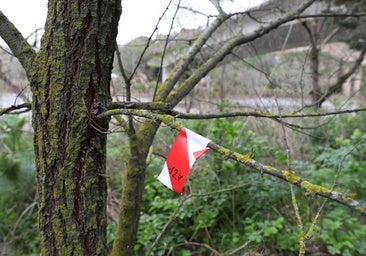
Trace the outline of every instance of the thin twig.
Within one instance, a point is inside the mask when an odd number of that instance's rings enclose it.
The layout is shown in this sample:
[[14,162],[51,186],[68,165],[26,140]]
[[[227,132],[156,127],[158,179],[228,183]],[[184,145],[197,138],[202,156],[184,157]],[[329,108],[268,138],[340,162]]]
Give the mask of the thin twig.
[[156,82],[155,89],[154,87],[153,99],[155,99],[156,94],[159,84],[160,76],[162,76],[164,65],[164,60],[168,45],[171,33],[173,29],[174,22],[178,13],[180,7],[180,3],[181,1],[179,0],[179,1],[172,19],[170,28],[167,36],[164,43],[163,54],[162,52],[160,63],[160,68],[158,74],[158,78]]
[[129,80],[131,80],[136,72],[139,66],[141,65],[142,61],[143,58],[146,52],[150,45],[150,43],[154,34],[155,34],[158,29],[158,27],[163,18],[168,10],[169,10],[169,6],[172,4],[172,0],[170,0],[166,8],[162,14],[159,18],[159,19],[153,31],[148,39],[147,43],[146,43],[145,47],[140,55],[139,59],[134,69],[129,78]]
[[[24,104],[17,105],[13,105],[9,107],[1,109],[0,110],[0,116],[4,115],[5,114],[18,114],[30,111],[31,109],[31,104],[29,103],[22,103]],[[21,111],[16,111],[16,110],[20,110]]]
[[127,76],[123,63],[121,55],[117,42],[116,43],[116,54],[118,66],[124,80],[126,87],[126,101],[131,101],[131,90],[130,92],[131,86],[131,78]]
[[194,242],[187,242],[189,241],[182,243],[178,244],[173,247],[170,248],[167,255],[171,255],[171,253],[174,247],[177,247],[189,245],[193,245],[203,247],[209,250],[212,253],[209,255],[216,256],[220,256],[221,254],[216,250],[207,244]]
[[[299,256],[303,256],[305,253],[306,245],[304,239],[304,227],[297,201],[295,193],[293,188],[294,184],[290,184],[291,201],[295,212],[295,216],[297,224],[300,230],[299,241]],[[287,133],[285,128],[285,124],[282,122],[282,118],[280,118],[279,121],[281,125],[283,136],[283,142],[286,149],[287,161],[287,169],[290,170],[291,153],[288,142],[287,137]],[[277,99],[276,101],[279,112],[281,116],[281,109],[278,104]]]
[[357,147],[361,145],[361,144],[365,142],[366,138],[365,136],[364,138],[360,139],[350,150],[343,155],[339,163],[338,168],[336,174],[334,178],[333,185],[332,183],[331,190],[332,190],[336,187],[337,183],[338,180],[340,175],[343,168],[343,165],[345,161],[346,157],[353,153],[353,151],[357,149]]

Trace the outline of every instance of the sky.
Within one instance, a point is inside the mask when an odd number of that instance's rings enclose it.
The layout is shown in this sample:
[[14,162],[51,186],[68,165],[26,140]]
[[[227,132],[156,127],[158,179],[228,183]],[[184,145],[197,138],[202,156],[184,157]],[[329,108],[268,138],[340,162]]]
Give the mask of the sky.
[[[172,2],[168,9],[167,14],[161,20],[157,32],[161,34],[168,34],[171,24],[172,18],[177,6],[178,0],[122,0],[122,15],[120,20],[119,29],[117,40],[118,44],[124,44],[139,36],[150,36],[163,12],[167,9],[169,2]],[[0,9],[20,31],[24,37],[28,37],[37,29],[43,28],[46,19],[47,11],[47,0],[0,0]],[[181,8],[178,13],[173,30],[178,31],[182,28],[194,28],[207,23],[207,19],[201,15],[192,15],[192,13]],[[225,11],[229,12],[233,10],[237,11],[247,9],[248,7],[258,5],[266,0],[222,0],[222,6]],[[216,14],[216,10],[209,0],[181,0],[181,6],[185,6],[205,13]]]

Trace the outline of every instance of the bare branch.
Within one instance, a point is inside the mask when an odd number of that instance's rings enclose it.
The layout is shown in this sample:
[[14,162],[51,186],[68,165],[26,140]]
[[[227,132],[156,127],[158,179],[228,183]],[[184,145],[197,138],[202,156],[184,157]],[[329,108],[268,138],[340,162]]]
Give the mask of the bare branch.
[[316,105],[321,106],[321,104],[325,102],[328,98],[341,88],[348,78],[352,76],[357,70],[361,65],[363,60],[364,60],[366,53],[366,49],[362,50],[359,56],[349,71],[339,77],[336,83],[329,87],[326,92],[320,95],[318,95],[318,97],[316,101],[310,105],[309,105],[305,107],[310,107]]
[[[109,107],[109,111],[112,111],[122,109],[133,109],[152,110],[156,110],[160,111],[164,113],[173,113],[170,109],[170,108],[169,104],[166,104],[162,102],[131,102],[133,101],[127,102],[113,102]],[[101,114],[104,116],[108,115],[108,111],[107,113]]]
[[170,36],[173,29],[174,20],[175,20],[178,13],[178,11],[180,7],[180,0],[179,1],[172,19],[170,28],[167,36],[165,40],[163,51],[162,56],[161,54],[160,66],[158,76],[158,80],[157,78],[156,84],[153,95],[153,99],[155,99],[157,90],[159,85],[159,79],[162,73],[163,65],[164,60],[168,45]]
[[221,255],[220,253],[209,245],[207,244],[195,242],[191,242],[187,241],[186,242],[174,245],[174,247],[173,247],[169,250],[167,255],[171,255],[172,249],[175,247],[186,246],[192,245],[206,248],[209,252],[210,250],[210,255],[217,256]]
[[325,13],[315,14],[299,15],[299,19],[319,18],[327,18],[346,17],[344,18],[353,17],[358,18],[366,16],[366,12],[358,12],[354,13],[350,12],[351,13]]
[[3,13],[4,12],[0,11],[0,36],[8,45],[14,54],[18,59],[22,65],[28,75],[32,68],[32,62],[35,56],[35,50],[31,47],[18,30],[9,20]]
[[[30,111],[31,109],[31,104],[29,103],[22,103],[24,104],[17,105],[13,105],[9,107],[1,109],[0,110],[0,116],[7,114],[18,114]],[[20,110],[22,111],[17,111],[16,110]],[[13,112],[15,111],[16,111],[17,112]]]
[[190,7],[186,6],[181,6],[181,9],[183,9],[193,13],[194,14],[196,14],[209,18],[207,19],[212,18],[217,16],[215,15],[209,15],[205,13],[198,10],[196,10]]
[[220,15],[224,14],[224,12],[220,4],[220,0],[210,0],[210,1],[214,6]]
[[160,102],[113,102],[109,107],[108,111],[98,116],[97,118],[105,118],[103,117],[119,114],[121,109],[127,110],[128,109],[143,110],[158,111],[161,113],[168,114],[174,117],[180,119],[215,119],[219,118],[242,117],[254,117],[274,119],[303,118],[312,118],[326,116],[333,116],[337,115],[353,113],[362,112],[366,111],[366,107],[360,108],[340,110],[336,111],[313,113],[307,113],[301,114],[297,113],[287,114],[275,114],[270,112],[256,111],[239,111],[223,113],[199,114],[186,113],[177,111],[171,109],[171,105],[166,103]]
[[0,78],[5,84],[8,87],[17,94],[17,98],[20,97],[24,102],[28,102],[30,101],[28,97],[24,94],[23,93],[25,89],[28,85],[22,89],[20,88],[9,79],[6,75],[1,69],[2,62],[0,59]]
[[241,111],[224,113],[200,114],[196,114],[184,113],[173,110],[168,110],[175,118],[186,119],[208,119],[225,118],[242,116],[243,117],[258,117],[275,119],[284,118],[299,118],[312,117],[331,116],[350,113],[361,112],[366,111],[366,108],[359,108],[355,109],[349,109],[345,110],[335,111],[320,113],[316,113],[294,114],[274,114],[270,112],[253,111],[247,112],[239,112]]
[[170,1],[167,6],[162,15],[160,16],[158,21],[146,44],[145,47],[140,55],[139,59],[135,67],[128,80],[131,81],[138,68],[142,62],[142,60],[147,50],[150,46],[150,42],[151,42],[153,36],[158,29],[158,27],[162,19],[165,15],[168,10],[170,5],[172,4],[172,0],[170,0]]
[[359,56],[350,70],[346,73],[339,77],[337,82],[328,89],[326,93],[320,100],[322,103],[330,96],[342,86],[351,75],[355,73],[357,69],[361,66],[362,62],[364,59],[366,54],[366,50],[363,50],[360,54]]
[[119,48],[118,49],[118,45],[116,42],[116,53],[117,63],[120,71],[124,80],[126,87],[126,97],[127,101],[130,101],[131,99],[131,80],[127,75],[125,69],[123,65],[122,59]]

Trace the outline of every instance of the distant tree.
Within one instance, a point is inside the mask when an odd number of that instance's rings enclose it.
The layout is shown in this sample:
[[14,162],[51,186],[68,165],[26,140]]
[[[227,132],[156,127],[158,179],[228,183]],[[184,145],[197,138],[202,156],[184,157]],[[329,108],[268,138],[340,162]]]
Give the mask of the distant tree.
[[[333,94],[342,90],[343,84],[360,68],[366,52],[365,33],[362,27],[365,19],[362,14],[366,7],[365,2],[361,0],[343,1],[326,0],[329,6],[326,11],[327,15],[326,17],[320,17],[309,22],[303,22],[311,43],[311,49],[309,55],[312,77],[312,89],[311,94],[314,106],[318,108]],[[319,81],[320,75],[319,67],[320,63],[319,58],[321,47],[333,38],[339,30],[343,30],[342,36],[338,40],[346,42],[350,48],[361,52],[360,53],[359,57],[350,70],[339,76],[338,81],[326,88],[325,91],[320,88]],[[330,31],[326,28],[324,29],[326,22],[331,22],[338,25]],[[340,11],[338,7],[341,5],[346,7]],[[352,33],[352,37],[348,35]]]

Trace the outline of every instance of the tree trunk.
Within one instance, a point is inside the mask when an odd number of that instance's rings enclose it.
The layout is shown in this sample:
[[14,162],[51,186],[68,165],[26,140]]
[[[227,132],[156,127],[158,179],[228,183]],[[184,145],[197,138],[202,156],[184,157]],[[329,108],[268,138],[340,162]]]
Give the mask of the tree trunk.
[[136,242],[141,205],[146,169],[146,160],[149,149],[153,141],[156,132],[158,128],[158,123],[154,123],[150,121],[145,121],[140,127],[138,131],[136,131],[130,126],[129,136],[130,150],[130,154],[126,174],[123,180],[123,186],[122,191],[118,225],[111,256],[127,256],[134,255],[134,246]]
[[312,102],[313,106],[317,109],[321,107],[322,102],[320,102],[320,100],[323,95],[322,91],[319,84],[319,77],[320,79],[319,70],[319,60],[320,46],[318,46],[319,37],[317,21],[313,20],[315,21],[311,21],[309,26],[307,26],[304,22],[305,28],[306,28],[310,38],[311,43],[310,56],[310,67],[312,78],[312,86],[313,88],[311,92]]
[[312,105],[313,103],[316,109],[320,108],[321,106],[320,98],[321,98],[323,94],[320,87],[319,82],[319,50],[317,46],[318,45],[313,45],[310,51],[310,66],[312,78],[312,86],[313,88],[311,93],[312,99]]
[[33,115],[34,143],[36,158],[39,217],[39,227],[41,235],[41,251],[43,255],[107,255],[106,238],[106,135],[109,119],[95,121],[94,116],[105,111],[110,102],[109,87],[118,22],[121,10],[120,0],[91,0],[87,1],[63,0],[50,0],[48,4],[48,15],[41,50],[36,55],[31,72],[28,72],[33,95],[32,107]]

